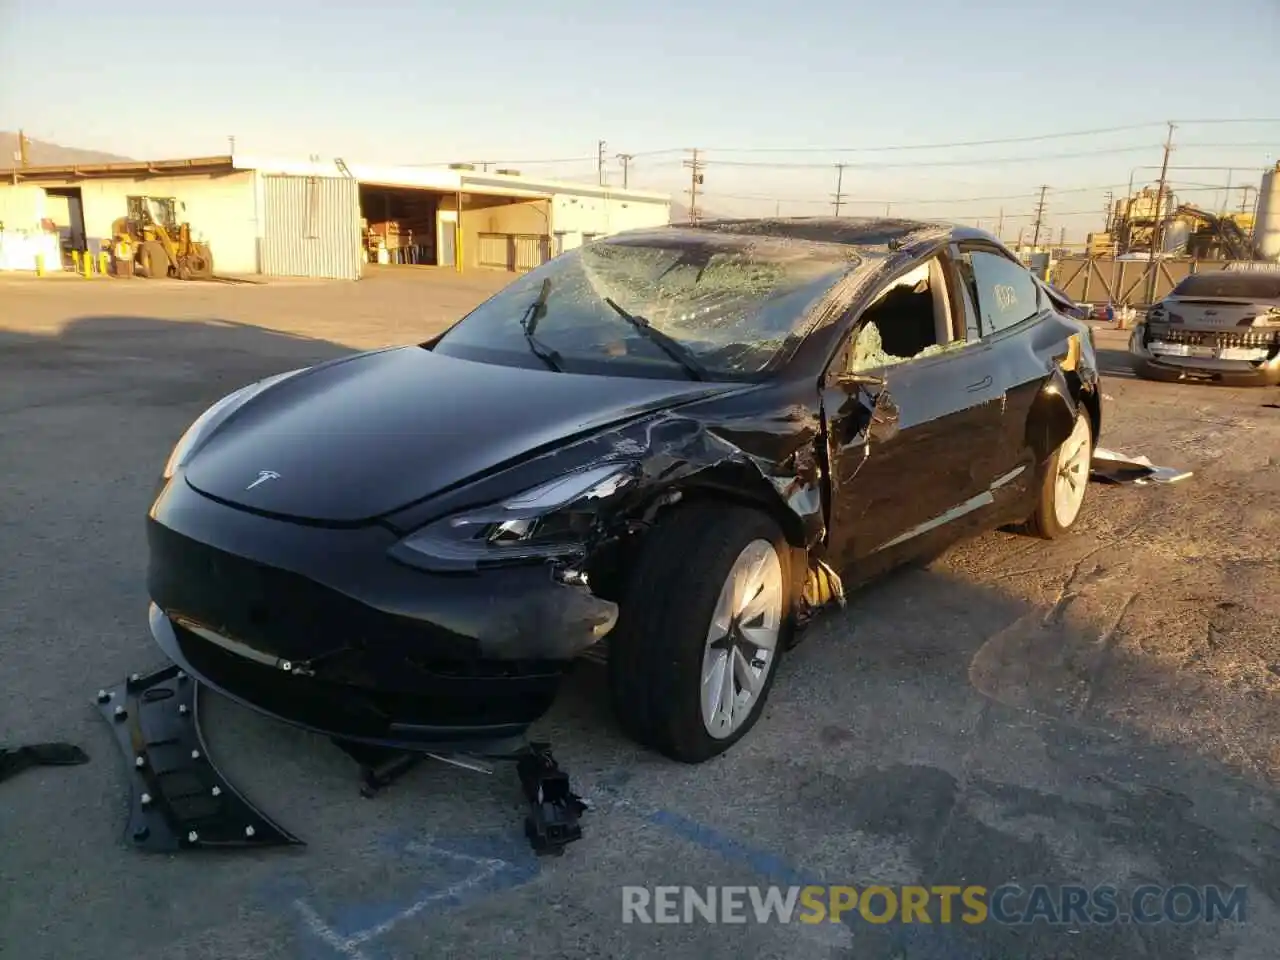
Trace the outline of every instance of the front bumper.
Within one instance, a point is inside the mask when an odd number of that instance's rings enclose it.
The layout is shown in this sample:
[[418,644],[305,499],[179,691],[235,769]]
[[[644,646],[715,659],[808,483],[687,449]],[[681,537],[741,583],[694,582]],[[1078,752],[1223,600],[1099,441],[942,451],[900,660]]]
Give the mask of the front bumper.
[[161,492],[148,519],[150,615],[152,636],[170,658],[213,688],[246,705],[284,721],[341,738],[395,746],[473,744],[517,738],[550,707],[569,663],[605,635],[617,619],[617,605],[594,596],[587,588],[558,583],[548,565],[520,566],[444,577],[412,569],[386,557],[396,535],[382,528],[326,529],[269,519],[214,502],[193,490],[178,476]]
[[1136,373],[1149,379],[1167,381],[1206,381],[1228,386],[1263,386],[1280,384],[1280,336],[1267,331],[1263,336],[1250,331],[1204,331],[1173,328],[1148,329],[1146,325],[1138,325],[1131,334],[1129,351]]

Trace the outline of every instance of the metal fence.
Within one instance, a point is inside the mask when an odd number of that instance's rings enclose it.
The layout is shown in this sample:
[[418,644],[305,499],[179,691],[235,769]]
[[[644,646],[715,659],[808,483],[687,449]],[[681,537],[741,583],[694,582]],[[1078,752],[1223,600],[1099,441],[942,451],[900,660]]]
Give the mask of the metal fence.
[[1051,279],[1055,286],[1076,302],[1108,302],[1118,306],[1146,307],[1167,296],[1176,285],[1192,273],[1226,269],[1232,261],[1179,259],[1127,260],[1108,257],[1085,257],[1061,258],[1054,267]]
[[544,235],[526,234],[483,233],[478,235],[477,258],[480,266],[493,267],[522,272],[536,268],[549,260],[551,251],[551,237]]
[[264,235],[261,254],[262,272],[267,275],[355,280],[362,276],[362,243],[357,182],[353,178],[273,175],[263,175],[264,199]]

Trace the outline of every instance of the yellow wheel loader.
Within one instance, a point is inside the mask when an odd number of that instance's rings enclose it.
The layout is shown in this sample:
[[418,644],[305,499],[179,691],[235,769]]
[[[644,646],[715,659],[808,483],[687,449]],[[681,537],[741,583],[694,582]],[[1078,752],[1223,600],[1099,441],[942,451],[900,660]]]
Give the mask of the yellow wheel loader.
[[158,278],[173,276],[183,280],[208,280],[214,277],[213,255],[208,244],[191,240],[190,223],[176,221],[176,202],[174,198],[128,197],[129,215],[118,219],[112,225],[113,240],[127,240],[136,252],[135,259],[137,272],[143,277]]

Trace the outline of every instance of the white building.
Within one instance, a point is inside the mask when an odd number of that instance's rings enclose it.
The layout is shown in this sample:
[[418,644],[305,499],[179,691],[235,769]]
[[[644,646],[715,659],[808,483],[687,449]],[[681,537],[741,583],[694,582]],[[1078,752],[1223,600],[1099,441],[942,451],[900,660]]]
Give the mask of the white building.
[[193,238],[210,243],[217,272],[358,279],[366,262],[432,264],[463,270],[486,268],[527,270],[594,237],[670,222],[670,198],[665,194],[543,179],[508,170],[482,171],[461,164],[450,167],[383,167],[332,160],[292,161],[230,155],[217,157],[0,170],[0,248],[29,248],[32,235],[51,228],[61,234],[63,250],[99,250],[110,236],[113,221],[128,214],[130,197],[174,199],[178,222],[190,222]]

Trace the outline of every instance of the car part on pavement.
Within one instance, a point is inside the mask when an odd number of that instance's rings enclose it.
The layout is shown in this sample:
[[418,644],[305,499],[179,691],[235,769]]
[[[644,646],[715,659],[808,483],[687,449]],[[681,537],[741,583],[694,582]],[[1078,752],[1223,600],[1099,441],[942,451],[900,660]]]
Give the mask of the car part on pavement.
[[1094,450],[1090,468],[1091,476],[1101,481],[1118,484],[1130,483],[1141,485],[1152,483],[1173,483],[1192,477],[1192,471],[1154,465],[1145,455],[1131,456],[1099,447]]
[[495,744],[492,752],[470,753],[463,757],[417,751],[404,750],[332,738],[335,745],[360,765],[362,797],[372,798],[426,759],[433,759],[480,773],[492,773],[484,761],[513,761],[529,808],[525,823],[525,832],[535,852],[541,855],[562,855],[565,846],[583,837],[579,818],[588,805],[570,789],[568,774],[559,767],[547,742],[529,742],[510,752],[502,752]]
[[582,830],[579,820],[580,815],[588,809],[588,805],[570,789],[568,775],[559,768],[547,743],[530,743],[526,751],[517,758],[517,770],[530,810],[525,823],[525,835],[538,855],[562,856],[565,845],[582,838]]
[[132,802],[126,835],[134,848],[150,852],[171,852],[176,850],[297,845],[303,843],[255,808],[227,782],[210,759],[198,720],[199,684],[174,664],[146,675],[134,673],[124,683],[99,691],[96,699],[99,711],[112,727],[130,770]]
[[0,748],[0,782],[9,779],[25,770],[38,766],[59,766],[88,763],[89,757],[81,748],[72,744],[60,742],[49,742],[10,748]]
[[361,796],[372,798],[427,758],[425,753],[402,750],[336,738],[330,741],[359,765],[361,780]]

